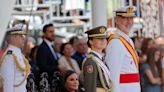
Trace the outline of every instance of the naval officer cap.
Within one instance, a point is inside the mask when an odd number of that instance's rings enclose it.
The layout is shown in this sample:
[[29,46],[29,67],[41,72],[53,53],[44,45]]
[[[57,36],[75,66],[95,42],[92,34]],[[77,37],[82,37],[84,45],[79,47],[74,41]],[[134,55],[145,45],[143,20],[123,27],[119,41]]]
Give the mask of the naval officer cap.
[[12,35],[26,35],[28,33],[24,30],[23,29],[23,24],[16,24],[14,27],[10,28],[7,30],[7,34]]
[[126,7],[122,7],[118,9],[115,11],[116,15],[116,16],[127,17],[135,17],[137,15],[135,13],[137,9],[135,6],[124,6]]
[[100,27],[96,27],[85,32],[88,36],[88,37],[99,38],[107,38],[108,37],[107,28],[104,26],[98,26]]

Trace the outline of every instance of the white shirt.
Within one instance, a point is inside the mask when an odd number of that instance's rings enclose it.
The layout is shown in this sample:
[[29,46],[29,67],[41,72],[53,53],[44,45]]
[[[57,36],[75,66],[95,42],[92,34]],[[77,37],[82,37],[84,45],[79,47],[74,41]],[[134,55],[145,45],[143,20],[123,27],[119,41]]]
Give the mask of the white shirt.
[[[137,69],[135,64],[131,55],[128,51],[127,49],[121,41],[122,40],[116,39],[112,39],[108,44],[106,50],[106,52],[105,61],[111,73],[111,78],[114,83],[114,92],[140,92],[140,84],[138,83],[124,83],[120,84],[120,74],[121,74],[138,73],[138,69]],[[122,36],[123,37],[134,47],[134,45],[131,39],[124,33],[117,29],[116,33]]]
[[99,53],[93,50],[89,51],[92,52],[96,54],[100,59],[102,59],[102,55]]
[[48,41],[50,40],[45,39],[44,40],[50,49],[55,59],[57,59],[57,54],[55,52],[53,47],[51,46],[53,45],[52,42]]

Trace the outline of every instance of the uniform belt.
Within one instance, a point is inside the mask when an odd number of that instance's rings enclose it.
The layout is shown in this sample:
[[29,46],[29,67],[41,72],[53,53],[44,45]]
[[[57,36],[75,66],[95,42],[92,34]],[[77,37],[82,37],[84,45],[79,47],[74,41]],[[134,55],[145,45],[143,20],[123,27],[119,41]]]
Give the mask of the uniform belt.
[[140,82],[140,80],[139,73],[133,73],[131,74],[120,74],[120,83],[131,83]]

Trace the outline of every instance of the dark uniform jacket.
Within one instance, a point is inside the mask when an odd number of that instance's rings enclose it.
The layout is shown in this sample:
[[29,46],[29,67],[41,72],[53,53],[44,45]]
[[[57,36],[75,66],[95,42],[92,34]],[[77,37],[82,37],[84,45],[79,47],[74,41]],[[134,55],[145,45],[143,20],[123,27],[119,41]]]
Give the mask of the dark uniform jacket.
[[[88,58],[87,56],[86,61],[84,61],[83,68],[84,80],[84,84],[85,92],[96,92],[96,88],[98,87],[99,88],[103,88],[102,83],[101,84],[98,68],[96,62],[92,57],[89,57],[91,54],[93,57],[97,57],[101,60],[98,56],[99,55],[94,54],[96,53],[91,52],[90,54],[89,52]],[[107,88],[109,88],[107,85],[107,83],[105,79],[105,76],[103,76],[104,82]]]

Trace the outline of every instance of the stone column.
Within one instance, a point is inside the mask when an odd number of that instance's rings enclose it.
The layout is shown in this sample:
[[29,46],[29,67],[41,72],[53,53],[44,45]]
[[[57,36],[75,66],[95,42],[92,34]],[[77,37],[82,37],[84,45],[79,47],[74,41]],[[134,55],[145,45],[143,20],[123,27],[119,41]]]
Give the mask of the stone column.
[[126,6],[126,2],[127,4],[126,0],[120,0],[120,7],[122,7]]
[[14,5],[16,0],[1,0],[0,3],[0,14],[1,12],[0,17],[0,22],[1,20],[0,28],[0,33],[1,31],[0,36],[0,47],[3,41],[4,36],[6,31],[7,26],[10,19],[11,14],[13,10]]
[[92,27],[96,27],[102,25],[107,26],[107,18],[106,7],[105,0],[91,0],[91,4],[92,8],[91,7],[92,17]]

